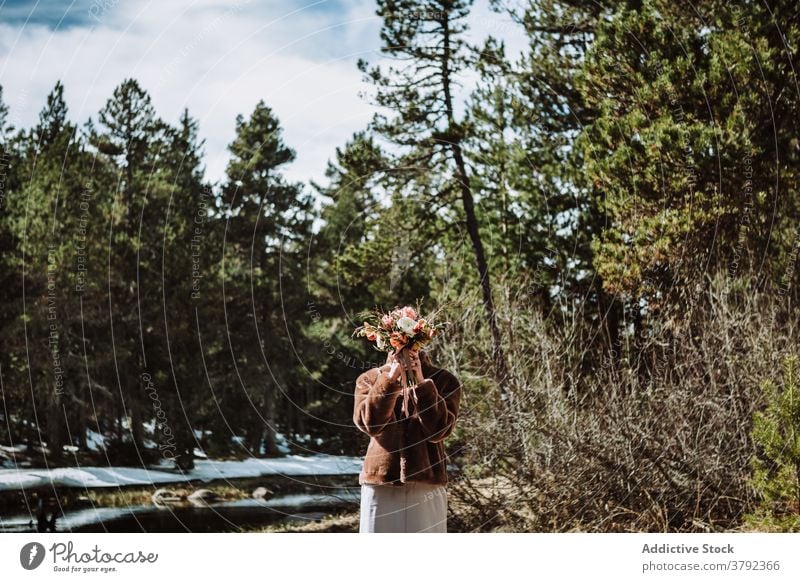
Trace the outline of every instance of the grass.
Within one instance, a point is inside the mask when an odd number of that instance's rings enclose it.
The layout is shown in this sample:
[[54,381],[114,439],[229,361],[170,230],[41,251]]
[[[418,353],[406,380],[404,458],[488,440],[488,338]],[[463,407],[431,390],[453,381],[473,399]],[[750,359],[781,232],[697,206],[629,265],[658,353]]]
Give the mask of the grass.
[[[152,496],[159,487],[149,486],[151,487],[119,490],[120,489],[99,491],[89,490],[87,496],[93,505],[104,507],[124,507],[132,505],[147,505],[152,504]],[[228,501],[249,498],[251,493],[235,487],[222,485],[214,485],[201,488],[208,489],[220,496],[220,500]],[[172,487],[166,486],[171,495],[184,499],[202,487],[190,487],[182,486]]]
[[360,516],[359,511],[341,513],[327,514],[320,519],[314,520],[305,520],[295,519],[286,522],[257,527],[246,531],[252,533],[358,533],[359,529]]

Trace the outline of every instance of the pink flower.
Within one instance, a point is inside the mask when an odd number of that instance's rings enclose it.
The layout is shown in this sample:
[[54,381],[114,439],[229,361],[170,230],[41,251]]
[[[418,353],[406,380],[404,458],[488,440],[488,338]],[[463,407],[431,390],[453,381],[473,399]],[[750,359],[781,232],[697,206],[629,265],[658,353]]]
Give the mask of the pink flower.
[[382,318],[381,322],[385,329],[390,329],[391,327],[394,322],[394,318],[390,315],[384,315]]
[[404,306],[401,311],[403,316],[408,317],[415,320],[417,319],[417,314],[415,310],[411,307],[409,306]]

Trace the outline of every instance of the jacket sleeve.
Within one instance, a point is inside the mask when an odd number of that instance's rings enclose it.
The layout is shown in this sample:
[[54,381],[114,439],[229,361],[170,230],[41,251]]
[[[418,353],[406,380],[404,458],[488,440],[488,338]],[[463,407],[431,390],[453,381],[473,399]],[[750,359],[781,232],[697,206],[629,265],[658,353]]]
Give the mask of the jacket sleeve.
[[361,374],[356,381],[355,399],[353,417],[353,421],[359,430],[371,436],[375,436],[379,434],[392,422],[396,421],[394,414],[395,403],[402,394],[402,387],[399,378],[390,383],[388,376],[388,369],[381,368],[377,368],[377,373],[370,371]]
[[432,379],[428,378],[416,386],[419,410],[419,420],[422,433],[429,442],[441,442],[452,433],[458,416],[461,393],[461,385],[457,378],[451,374],[440,373],[442,389],[440,391]]

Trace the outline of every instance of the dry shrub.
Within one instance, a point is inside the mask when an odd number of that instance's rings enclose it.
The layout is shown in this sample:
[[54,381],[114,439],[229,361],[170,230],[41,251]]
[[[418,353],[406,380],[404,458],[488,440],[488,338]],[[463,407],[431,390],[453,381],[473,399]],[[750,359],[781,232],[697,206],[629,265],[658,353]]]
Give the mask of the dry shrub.
[[611,358],[596,339],[602,331],[578,310],[557,309],[564,317],[543,316],[524,293],[515,293],[510,283],[499,284],[497,308],[512,376],[510,402],[502,402],[486,368],[467,367],[463,362],[492,362],[479,297],[463,295],[441,357],[465,384],[461,414],[454,440],[448,442],[448,452],[462,470],[450,483],[454,504],[453,526],[462,531],[610,531],[614,532],[719,531],[740,528],[743,515],[757,503],[750,482],[749,459],[757,452],[749,436],[754,411],[763,406],[760,381],[777,376],[783,355],[798,352],[797,312],[776,292],[752,290],[745,282],[716,277],[709,281],[708,288],[680,319],[650,317],[637,339],[624,334],[618,358]]

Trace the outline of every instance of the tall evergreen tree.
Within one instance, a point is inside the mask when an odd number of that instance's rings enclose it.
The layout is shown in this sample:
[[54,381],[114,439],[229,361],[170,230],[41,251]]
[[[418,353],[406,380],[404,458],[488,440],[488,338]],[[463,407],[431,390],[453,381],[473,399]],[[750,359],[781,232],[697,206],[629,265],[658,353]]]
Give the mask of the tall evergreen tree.
[[20,149],[18,136],[13,136],[7,125],[8,108],[3,99],[3,89],[0,85],[0,250],[0,330],[0,382],[3,386],[2,401],[0,411],[6,420],[4,429],[0,429],[0,434],[10,442],[15,442],[18,425],[10,420],[11,412],[22,408],[24,397],[21,390],[12,390],[13,384],[8,381],[20,374],[21,365],[16,356],[17,338],[14,334],[18,321],[18,307],[22,293],[16,258],[18,251],[19,243],[11,223],[12,217],[9,207],[12,192],[19,189]]
[[[677,323],[686,321],[709,283],[708,272],[727,270],[732,277],[755,269],[761,282],[778,279],[796,236],[791,222],[798,212],[797,168],[791,161],[797,156],[796,137],[796,100],[787,89],[785,38],[796,38],[800,33],[796,20],[789,16],[794,8],[775,6],[772,11],[754,4],[734,5],[709,0],[692,7],[656,0],[645,1],[634,7],[623,5],[597,27],[595,40],[585,56],[576,84],[587,103],[598,112],[596,119],[585,125],[574,145],[582,153],[583,181],[606,220],[601,234],[594,240],[594,265],[607,290],[624,295],[635,327],[640,330],[645,313],[666,309]],[[765,127],[763,119],[774,119],[774,127]],[[764,75],[763,84],[751,81]]]
[[35,421],[38,433],[35,438],[45,440],[55,456],[60,456],[64,444],[85,443],[84,427],[89,413],[90,402],[83,370],[80,305],[75,289],[82,275],[73,261],[73,253],[81,220],[81,205],[91,161],[75,125],[68,120],[62,85],[59,81],[50,94],[34,128],[20,136],[19,190],[9,197],[9,223],[18,243],[18,252],[10,256],[23,287],[13,307],[17,318],[9,336],[9,350],[23,356],[24,367],[17,370],[23,374],[14,378],[30,385],[24,407]]
[[[151,227],[163,222],[170,190],[164,174],[165,153],[171,145],[169,126],[157,117],[149,95],[134,79],[127,79],[120,84],[98,115],[98,126],[90,126],[90,140],[100,156],[100,167],[112,180],[102,186],[103,190],[113,193],[114,201],[109,218],[108,245],[109,276],[107,301],[110,315],[107,332],[114,359],[112,380],[117,389],[117,431],[121,442],[130,441],[135,458],[143,448],[143,423],[154,415],[148,392],[151,380],[157,391],[166,390],[169,385],[166,367],[157,365],[162,353],[158,346],[161,336],[155,325],[164,318],[160,309],[163,285],[160,268],[164,230]],[[155,435],[159,443],[174,440],[177,428],[166,425],[167,434]],[[180,415],[180,409],[165,411],[168,418],[177,419]],[[125,417],[131,418],[129,427],[124,433]]]
[[296,153],[283,142],[279,121],[270,108],[261,100],[247,120],[241,115],[236,118],[236,137],[229,147],[231,153],[221,194],[226,225],[222,273],[227,340],[245,406],[253,410],[253,415],[247,415],[247,443],[252,451],[263,450],[271,455],[277,451],[276,431],[280,416],[295,418],[303,414],[305,378],[300,363],[286,357],[302,346],[303,319],[306,312],[303,263],[314,217],[313,198],[298,184],[287,182],[280,173],[281,167],[294,160]]
[[[598,112],[576,85],[586,52],[595,40],[598,26],[619,3],[602,1],[589,3],[572,0],[533,0],[526,3],[495,1],[492,6],[504,13],[526,33],[529,43],[520,58],[500,76],[512,126],[519,145],[515,168],[509,172],[515,190],[519,192],[521,230],[526,233],[524,260],[533,273],[528,289],[546,313],[557,320],[575,312],[585,320],[600,322],[600,332],[577,340],[616,354],[620,353],[620,330],[622,326],[622,306],[615,291],[604,288],[602,277],[595,267],[591,241],[603,231],[606,221],[584,180],[585,152],[573,145],[582,128],[596,119]],[[481,61],[498,62],[492,51],[484,49]]]
[[[514,68],[506,57],[504,44],[490,37],[479,51],[476,66],[481,80],[467,102],[472,131],[464,144],[467,157],[473,170],[474,191],[481,193],[481,209],[484,214],[483,235],[497,250],[489,264],[501,275],[505,293],[521,291],[529,295],[544,313],[551,313],[555,289],[574,291],[569,284],[579,276],[569,274],[578,270],[581,256],[576,239],[577,196],[568,189],[569,180],[565,179],[564,131],[545,133],[540,126],[553,122],[543,102],[528,95],[519,78],[525,78],[531,72]],[[525,285],[525,289],[516,289],[519,284]]]
[[[373,129],[403,150],[395,163],[397,168],[408,170],[396,176],[408,191],[416,186],[415,181],[426,182],[432,174],[442,176],[435,196],[442,200],[438,205],[449,209],[460,200],[467,233],[471,243],[493,349],[494,370],[499,381],[502,397],[506,397],[507,364],[503,353],[501,333],[496,318],[489,268],[476,209],[472,178],[465,159],[463,146],[468,124],[456,114],[456,101],[460,75],[468,65],[464,36],[471,0],[379,0],[376,13],[383,19],[381,51],[391,57],[398,66],[390,66],[385,73],[379,66],[370,67],[364,59],[359,60],[358,67],[376,87],[376,103],[396,114],[392,119],[377,113],[370,124]],[[400,185],[394,188],[400,193],[405,189]]]
[[161,241],[152,243],[161,251],[157,266],[162,296],[152,300],[162,314],[152,323],[157,331],[153,340],[159,347],[149,356],[165,373],[165,381],[175,389],[167,390],[163,399],[173,413],[170,420],[175,438],[176,461],[184,468],[193,468],[193,450],[200,442],[195,433],[196,426],[206,429],[210,415],[216,412],[209,404],[210,393],[202,388],[209,384],[205,374],[206,367],[198,364],[204,361],[204,340],[214,344],[210,337],[203,338],[199,327],[212,300],[209,278],[214,271],[209,223],[214,206],[212,188],[203,178],[202,150],[204,143],[198,136],[198,124],[184,108],[177,127],[166,130],[166,144],[150,182],[161,185],[166,201],[158,206],[164,210],[157,228]]

